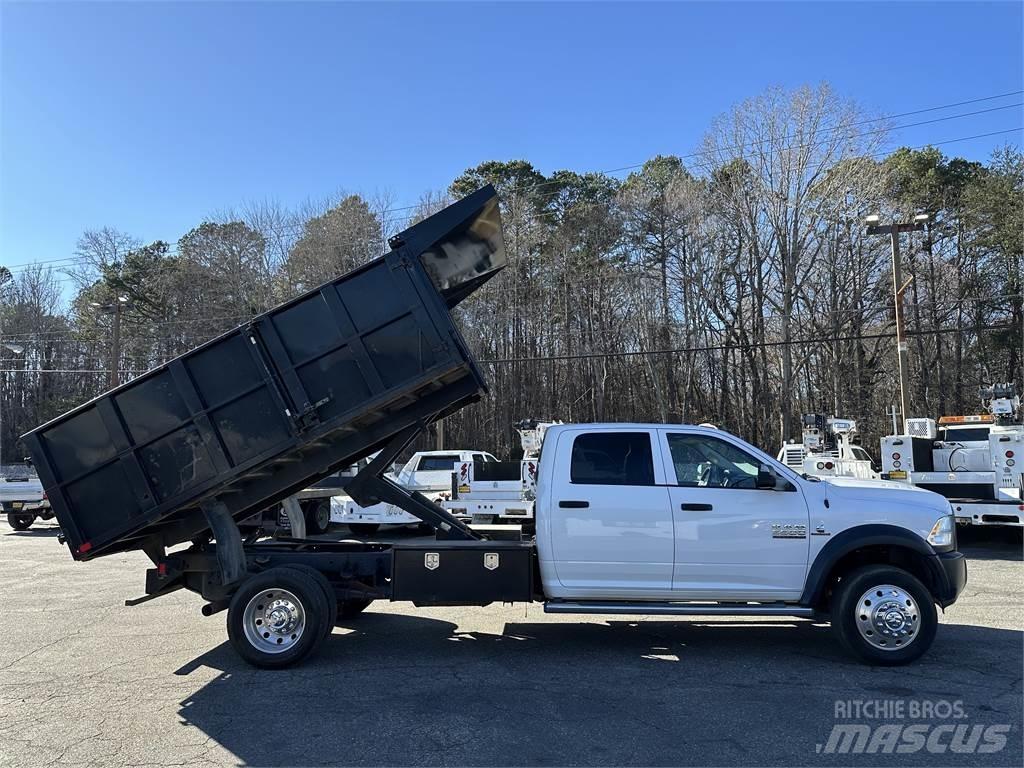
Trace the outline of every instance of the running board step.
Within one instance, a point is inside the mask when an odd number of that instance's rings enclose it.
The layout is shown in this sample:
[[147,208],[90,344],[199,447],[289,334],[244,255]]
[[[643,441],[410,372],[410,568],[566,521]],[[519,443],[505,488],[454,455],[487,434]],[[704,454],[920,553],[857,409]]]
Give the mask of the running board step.
[[811,608],[777,603],[751,604],[660,602],[565,602],[545,602],[544,609],[545,613],[571,614],[638,614],[661,615],[719,615],[812,617],[815,611]]

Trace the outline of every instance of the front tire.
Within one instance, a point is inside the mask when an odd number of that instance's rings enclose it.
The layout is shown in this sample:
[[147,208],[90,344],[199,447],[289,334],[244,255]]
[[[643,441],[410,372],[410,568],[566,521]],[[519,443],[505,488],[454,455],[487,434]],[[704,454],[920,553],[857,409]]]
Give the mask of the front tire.
[[227,617],[227,628],[229,639],[238,654],[247,662],[257,667],[272,669],[283,668],[299,663],[317,649],[324,638],[323,625],[328,609],[327,602],[320,585],[307,573],[299,569],[287,567],[275,567],[244,581],[231,599]]
[[35,515],[27,513],[8,513],[7,518],[9,526],[17,531],[24,531],[29,529],[35,520]]
[[937,611],[931,595],[925,586],[912,574],[902,569],[886,565],[871,565],[858,568],[843,576],[833,594],[832,609],[832,625],[841,643],[851,654],[872,665],[891,666],[907,664],[917,659],[930,648],[937,630]]

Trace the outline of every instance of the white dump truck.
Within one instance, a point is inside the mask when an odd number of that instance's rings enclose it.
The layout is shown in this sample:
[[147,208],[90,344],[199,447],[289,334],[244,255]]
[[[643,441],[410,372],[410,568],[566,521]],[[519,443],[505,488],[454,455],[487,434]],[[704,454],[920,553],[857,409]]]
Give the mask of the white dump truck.
[[[536,536],[523,537],[516,526],[473,526],[383,474],[434,422],[486,397],[487,385],[450,311],[500,271],[506,264],[496,191],[488,186],[391,238],[391,252],[306,293],[23,435],[62,527],[62,541],[79,562],[136,550],[150,559],[140,603],[187,589],[203,597],[203,615],[226,611],[227,636],[240,657],[259,667],[280,668],[302,662],[330,636],[339,616],[350,622],[375,600],[402,601],[413,607],[539,602],[546,612],[563,614],[784,616],[830,622],[840,642],[853,656],[877,665],[907,664],[928,650],[938,630],[938,608],[954,603],[967,581],[948,500],[926,490],[862,479],[806,477],[725,431],[674,424],[560,424],[547,429],[538,467],[535,505]],[[378,451],[345,488],[359,504],[393,503],[435,529],[435,539],[396,542],[242,538],[237,522]],[[751,669],[771,664],[775,649],[761,650],[750,636]],[[398,620],[382,636],[403,630]]]

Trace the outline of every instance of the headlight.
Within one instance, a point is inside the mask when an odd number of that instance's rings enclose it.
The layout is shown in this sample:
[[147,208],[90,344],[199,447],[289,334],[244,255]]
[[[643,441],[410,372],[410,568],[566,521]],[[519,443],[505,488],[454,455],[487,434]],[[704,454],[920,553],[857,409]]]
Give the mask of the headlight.
[[955,527],[954,519],[951,515],[947,515],[940,518],[936,521],[927,537],[927,541],[933,546],[950,546],[953,542]]

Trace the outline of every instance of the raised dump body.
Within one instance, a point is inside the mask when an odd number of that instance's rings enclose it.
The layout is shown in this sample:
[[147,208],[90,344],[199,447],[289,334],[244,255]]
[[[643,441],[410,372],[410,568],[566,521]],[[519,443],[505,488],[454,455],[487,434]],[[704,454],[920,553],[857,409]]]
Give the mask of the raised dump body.
[[33,430],[24,437],[74,558],[85,559],[128,549],[156,550],[203,536],[211,526],[205,513],[214,499],[236,520],[246,517],[371,454],[398,434],[436,419],[482,397],[487,387],[448,311],[505,266],[498,198],[488,186],[392,238],[388,253],[241,326]]

